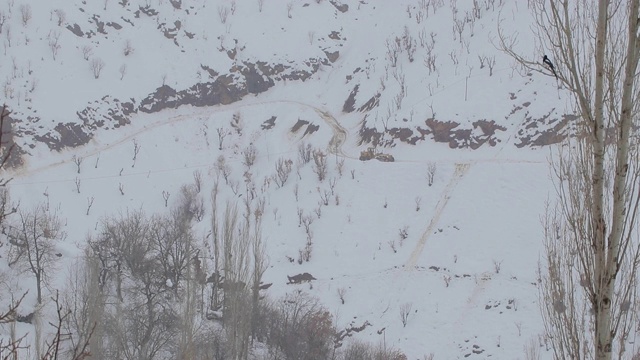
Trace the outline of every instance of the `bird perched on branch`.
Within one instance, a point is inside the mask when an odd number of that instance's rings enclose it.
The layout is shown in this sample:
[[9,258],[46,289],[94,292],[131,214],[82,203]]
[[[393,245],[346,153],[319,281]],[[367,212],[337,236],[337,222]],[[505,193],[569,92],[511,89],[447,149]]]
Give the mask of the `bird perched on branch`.
[[547,56],[548,55],[544,55],[543,58],[543,62],[553,73],[557,80],[558,77],[553,64]]

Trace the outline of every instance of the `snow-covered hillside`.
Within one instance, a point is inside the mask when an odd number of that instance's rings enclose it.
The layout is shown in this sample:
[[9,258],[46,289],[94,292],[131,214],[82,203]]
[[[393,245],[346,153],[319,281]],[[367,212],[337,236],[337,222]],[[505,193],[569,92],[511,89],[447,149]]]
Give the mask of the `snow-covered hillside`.
[[[351,329],[343,343],[359,339],[400,349],[410,360],[433,354],[435,359],[484,358],[523,359],[525,345],[541,350],[542,358],[551,358],[542,335],[536,273],[541,253],[541,215],[553,190],[547,165],[551,147],[563,139],[570,119],[570,102],[551,76],[525,73],[499,50],[498,25],[509,34],[520,32],[517,47],[536,61],[535,42],[529,33],[530,14],[524,2],[495,0],[368,0],[249,1],[205,0],[55,0],[39,1],[1,0],[0,19],[2,99],[12,112],[13,167],[4,171],[11,197],[24,210],[41,203],[62,219],[65,240],[56,244],[57,270],[51,277],[46,294],[64,290],[70,265],[83,253],[88,235],[95,237],[104,219],[141,209],[147,215],[166,213],[180,199],[182,185],[198,183],[198,197],[204,206],[192,225],[205,262],[210,265],[212,190],[218,182],[218,214],[227,202],[259,207],[261,200],[262,235],[269,261],[262,282],[274,284],[261,293],[273,300],[300,290],[317,297],[330,312],[337,329]],[[36,306],[33,277],[9,267],[3,253],[0,266],[7,275],[2,293],[19,294],[32,288],[25,301],[28,310]],[[314,281],[288,285],[288,276],[310,273]],[[359,160],[364,152],[394,158],[393,162]],[[313,154],[327,166],[321,177]],[[20,323],[19,332],[33,332],[33,325]]]

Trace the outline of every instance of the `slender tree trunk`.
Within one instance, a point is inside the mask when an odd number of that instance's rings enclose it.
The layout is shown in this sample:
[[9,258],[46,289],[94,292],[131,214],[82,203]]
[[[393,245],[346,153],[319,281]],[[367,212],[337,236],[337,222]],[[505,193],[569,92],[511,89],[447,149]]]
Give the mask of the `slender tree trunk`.
[[36,279],[37,291],[37,302],[38,304],[42,304],[42,276],[41,271],[37,271],[35,275]]
[[[614,296],[615,284],[621,262],[625,254],[621,251],[623,232],[627,210],[627,175],[629,167],[629,156],[630,134],[632,118],[634,81],[638,63],[638,14],[639,0],[629,1],[628,38],[624,79],[622,86],[622,96],[620,118],[617,126],[615,171],[614,175],[612,196],[613,200],[611,230],[607,243],[605,268],[599,279],[601,288],[598,293],[597,304],[598,316],[596,320],[597,359],[611,359],[612,339],[616,336],[617,325],[612,324],[612,317],[611,300]],[[607,1],[601,0],[602,3]]]
[[610,359],[612,347],[611,320],[611,299],[613,287],[613,282],[609,279],[606,261],[606,249],[605,244],[607,231],[604,210],[604,185],[605,163],[604,95],[605,55],[606,39],[608,23],[608,0],[598,0],[598,14],[596,31],[595,66],[595,92],[592,142],[594,167],[593,174],[592,198],[594,202],[592,217],[594,231],[593,236],[595,263],[595,299],[591,299],[595,314],[595,329],[596,359],[601,360]]

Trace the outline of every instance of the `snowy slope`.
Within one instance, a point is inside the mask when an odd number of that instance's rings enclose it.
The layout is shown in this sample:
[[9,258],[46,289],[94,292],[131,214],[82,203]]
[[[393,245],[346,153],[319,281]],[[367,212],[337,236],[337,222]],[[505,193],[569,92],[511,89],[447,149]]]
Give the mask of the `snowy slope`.
[[[21,148],[23,165],[8,171],[11,195],[23,208],[45,201],[65,219],[66,242],[59,248],[63,260],[50,290],[63,286],[66,269],[102,218],[138,208],[149,214],[164,212],[178,195],[181,185],[193,183],[193,171],[202,172],[206,214],[196,227],[202,238],[210,231],[210,194],[220,156],[230,167],[230,182],[220,181],[224,200],[249,197],[243,154],[253,145],[258,155],[249,173],[266,203],[263,230],[270,262],[264,281],[275,284],[266,293],[275,298],[299,288],[316,296],[331,310],[339,329],[370,324],[352,337],[396,346],[414,360],[433,352],[436,359],[475,358],[524,358],[523,348],[533,340],[548,359],[541,336],[536,270],[541,254],[541,215],[553,189],[548,167],[549,148],[561,138],[570,105],[551,77],[524,73],[497,49],[497,23],[510,33],[523,28],[517,47],[536,57],[528,30],[529,13],[523,2],[478,1],[476,11],[472,1],[436,1],[428,10],[418,1],[291,1],[266,1],[260,12],[258,1],[78,1],[52,0],[19,3],[10,0],[0,8],[7,20],[0,37],[5,44],[0,63],[4,100],[13,111],[15,141]],[[319,182],[310,165],[298,163],[299,146],[307,144],[327,153],[328,177]],[[309,262],[296,262],[307,238],[298,218],[299,211],[312,218],[313,252]],[[290,179],[280,188],[272,179],[278,159],[294,161]],[[360,152],[370,147],[395,157],[395,162],[359,161]],[[286,276],[307,272],[317,279],[309,284],[288,285]],[[16,294],[33,287],[32,280],[23,273],[21,280],[7,283]],[[412,304],[406,327],[400,320],[400,307]],[[90,65],[95,58],[105,63],[97,79]],[[396,64],[388,56],[398,37],[400,48]],[[432,186],[426,181],[430,163],[437,168]],[[33,17],[24,23],[20,15],[29,3]],[[410,56],[404,45],[407,37],[416,51]],[[337,289],[345,289],[345,304],[341,303]],[[189,101],[207,96],[206,105]],[[217,130],[227,134],[221,147]],[[91,49],[85,61],[82,48]],[[74,158],[83,160],[78,171]]]

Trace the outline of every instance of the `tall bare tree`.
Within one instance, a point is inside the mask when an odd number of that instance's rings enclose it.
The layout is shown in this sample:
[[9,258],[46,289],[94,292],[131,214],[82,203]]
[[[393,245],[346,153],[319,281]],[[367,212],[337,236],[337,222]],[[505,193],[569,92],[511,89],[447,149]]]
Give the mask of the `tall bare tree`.
[[[546,314],[554,321],[545,325],[552,333],[565,335],[552,337],[556,358],[582,358],[611,359],[613,355],[621,358],[625,352],[625,340],[634,327],[632,312],[637,286],[637,267],[640,262],[636,224],[639,199],[638,183],[639,169],[637,137],[632,135],[640,109],[637,69],[640,56],[640,25],[639,0],[608,0],[588,1],[558,0],[529,0],[534,15],[539,60],[546,52],[555,63],[553,70],[537,60],[528,59],[514,51],[515,39],[500,32],[501,47],[526,68],[551,75],[550,71],[557,74],[558,82],[570,91],[578,116],[575,137],[570,140],[571,149],[560,153],[554,166],[559,200],[556,214],[547,217],[546,247],[549,259],[543,279],[543,285],[556,287],[550,291]],[[566,319],[572,307],[584,312],[588,322],[579,329],[568,327]],[[581,331],[590,333],[583,343],[566,344],[581,340],[575,336]],[[567,339],[565,344],[556,342]]]
[[45,210],[44,205],[39,205],[31,210],[19,212],[19,218],[13,223],[8,225],[3,231],[8,238],[11,245],[9,260],[9,266],[18,266],[23,270],[32,274],[36,278],[37,302],[42,304],[42,291],[47,282],[49,276],[55,269],[55,263],[58,258],[55,253],[55,243],[64,239],[66,235],[62,228],[62,223],[56,214]]

